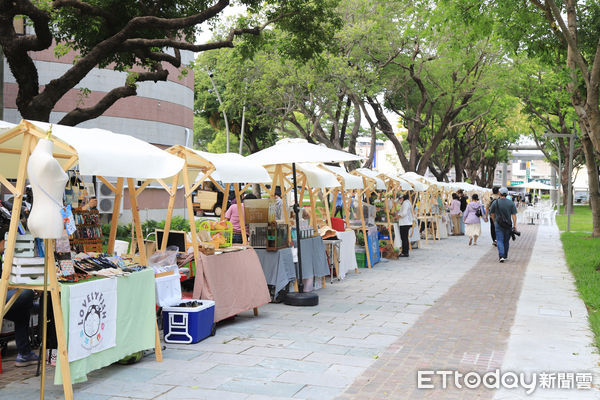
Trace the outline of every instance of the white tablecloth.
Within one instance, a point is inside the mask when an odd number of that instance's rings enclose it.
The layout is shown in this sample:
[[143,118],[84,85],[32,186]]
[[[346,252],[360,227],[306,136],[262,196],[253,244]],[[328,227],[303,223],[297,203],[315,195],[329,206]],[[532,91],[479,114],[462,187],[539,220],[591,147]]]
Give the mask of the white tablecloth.
[[340,247],[340,258],[339,275],[340,279],[343,279],[348,271],[352,271],[357,268],[357,265],[355,253],[355,246],[356,238],[354,230],[348,230],[344,232],[337,232],[338,239],[342,240]]
[[[409,241],[412,243],[419,242],[420,237],[419,227],[417,223],[416,225],[412,227],[409,231]],[[398,223],[394,223],[392,224],[394,231],[394,247],[399,249],[402,247],[401,242],[400,232]]]

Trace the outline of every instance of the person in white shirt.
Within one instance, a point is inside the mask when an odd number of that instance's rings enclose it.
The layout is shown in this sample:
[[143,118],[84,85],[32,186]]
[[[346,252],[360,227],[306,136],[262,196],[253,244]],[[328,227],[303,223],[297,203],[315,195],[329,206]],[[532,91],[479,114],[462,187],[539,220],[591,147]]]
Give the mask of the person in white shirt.
[[400,209],[398,213],[399,217],[400,217],[398,222],[400,230],[400,234],[402,245],[402,251],[400,255],[402,257],[409,257],[409,231],[412,226],[413,222],[413,214],[412,205],[409,199],[408,193],[405,193],[402,198],[402,201]]

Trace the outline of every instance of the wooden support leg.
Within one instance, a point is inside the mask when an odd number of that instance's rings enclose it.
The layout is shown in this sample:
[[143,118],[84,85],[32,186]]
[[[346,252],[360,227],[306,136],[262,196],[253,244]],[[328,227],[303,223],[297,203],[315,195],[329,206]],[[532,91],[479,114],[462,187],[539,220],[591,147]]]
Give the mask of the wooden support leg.
[[258,314],[258,308],[256,307],[253,308],[253,313],[255,317],[258,316],[259,312]]
[[369,269],[372,268],[371,260],[370,255],[370,251],[368,243],[368,233],[366,227],[363,209],[362,200],[359,195],[358,198],[359,215],[360,215],[362,226],[362,230],[364,238],[365,252],[367,260],[367,265]]
[[163,361],[162,350],[162,348],[160,340],[160,336],[158,327],[158,323],[159,322],[155,321],[155,357],[156,361],[161,362]]
[[333,263],[336,276],[339,282],[340,279],[339,266],[339,252],[336,245],[335,247],[334,245],[333,252],[333,257],[334,262]]
[[56,334],[58,347],[57,351],[60,358],[60,365],[63,382],[63,389],[66,400],[73,400],[73,390],[71,381],[70,368],[68,360],[67,344],[64,326],[65,327],[59,293],[60,290],[56,272],[54,256],[54,240],[48,240],[48,246],[44,249],[48,256],[48,265],[47,267],[50,280],[49,281],[52,304],[55,321]]

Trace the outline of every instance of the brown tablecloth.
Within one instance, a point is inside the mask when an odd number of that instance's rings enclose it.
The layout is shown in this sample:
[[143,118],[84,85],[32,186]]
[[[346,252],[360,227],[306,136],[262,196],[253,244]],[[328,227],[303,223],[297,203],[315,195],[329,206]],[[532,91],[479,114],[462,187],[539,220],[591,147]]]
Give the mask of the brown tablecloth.
[[196,274],[193,294],[193,298],[215,300],[215,323],[247,310],[269,303],[270,297],[265,277],[258,257],[254,249],[250,248],[242,251],[208,256],[200,253],[200,262],[196,269]]

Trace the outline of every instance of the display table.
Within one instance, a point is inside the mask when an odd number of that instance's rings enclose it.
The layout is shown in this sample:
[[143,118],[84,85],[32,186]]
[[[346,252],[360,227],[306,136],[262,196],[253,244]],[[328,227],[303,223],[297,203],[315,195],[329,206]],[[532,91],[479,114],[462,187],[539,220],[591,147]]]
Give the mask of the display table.
[[[415,245],[420,241],[420,233],[418,227],[413,224],[409,231],[409,241],[411,244],[411,248],[419,248]],[[394,231],[394,247],[400,249],[402,246],[401,242],[400,231],[398,223],[397,222],[392,224]]]
[[[109,365],[133,353],[148,349],[154,348],[156,331],[155,286],[154,270],[149,269],[116,278],[103,278],[105,279],[117,279],[117,309],[116,332],[116,346],[69,363],[72,383],[87,381],[87,373]],[[69,324],[70,302],[70,294],[71,288],[77,285],[89,285],[93,288],[94,281],[90,281],[72,284],[61,284],[61,306],[65,317],[65,333],[68,341]],[[59,353],[55,370],[55,384],[62,384],[61,370],[59,365],[62,361]]]
[[318,278],[326,276],[330,274],[329,268],[326,255],[325,248],[322,238],[319,236],[309,238],[301,239],[302,265],[302,273],[303,279]]
[[347,230],[343,232],[337,232],[337,237],[342,241],[340,247],[340,255],[339,278],[343,279],[348,271],[356,270],[357,266],[356,258],[355,254],[356,236],[354,230]]
[[215,322],[237,315],[241,312],[261,306],[270,302],[270,296],[264,274],[258,257],[254,249],[248,247],[247,249],[235,252],[219,254],[208,256],[200,253],[200,265],[196,265],[196,275],[193,294],[194,299],[215,300]]
[[330,272],[330,283],[333,283],[334,271],[338,281],[341,280],[339,272],[339,268],[340,256],[339,258],[341,243],[341,239],[323,239],[323,244],[324,242],[326,248],[326,252],[328,260]]
[[274,298],[277,298],[278,293],[290,282],[293,282],[296,278],[296,269],[295,269],[293,253],[291,248],[286,248],[275,251],[267,251],[264,249],[255,249],[261,264],[264,275],[268,284],[275,286]]

